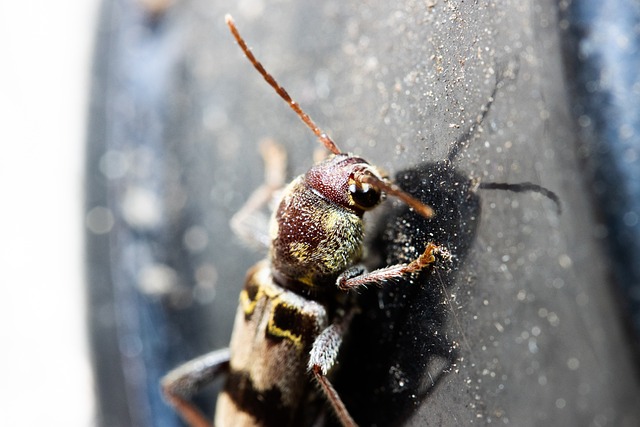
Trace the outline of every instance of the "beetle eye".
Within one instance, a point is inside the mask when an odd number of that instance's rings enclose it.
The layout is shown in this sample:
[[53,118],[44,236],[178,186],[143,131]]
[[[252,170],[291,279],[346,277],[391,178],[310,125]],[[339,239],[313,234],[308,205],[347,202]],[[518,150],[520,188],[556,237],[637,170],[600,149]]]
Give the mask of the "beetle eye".
[[360,208],[366,210],[375,207],[380,201],[381,197],[381,193],[378,189],[367,183],[364,183],[352,180],[349,185],[349,190],[351,198],[354,204]]

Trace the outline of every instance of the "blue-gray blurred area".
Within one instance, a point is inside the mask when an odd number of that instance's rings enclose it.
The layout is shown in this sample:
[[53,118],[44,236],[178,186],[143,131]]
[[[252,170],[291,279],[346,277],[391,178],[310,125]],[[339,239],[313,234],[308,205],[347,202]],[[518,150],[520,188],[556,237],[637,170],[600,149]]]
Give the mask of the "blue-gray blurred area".
[[104,1],[96,47],[87,163],[86,214],[89,231],[87,241],[91,336],[97,387],[100,425],[172,426],[181,424],[175,412],[162,400],[159,379],[179,363],[202,353],[217,343],[205,334],[211,321],[209,306],[214,297],[217,271],[207,260],[208,227],[216,222],[206,221],[207,203],[212,196],[209,187],[190,185],[192,180],[210,181],[210,165],[202,163],[201,147],[188,135],[187,120],[179,115],[188,99],[180,87],[184,79],[181,16],[160,17],[161,10],[145,9],[144,2]]
[[585,169],[600,220],[597,231],[606,243],[614,276],[620,288],[621,311],[628,315],[635,331],[636,337],[640,337],[640,72],[640,3],[633,0],[608,0],[604,1],[574,0],[563,4],[560,15],[564,29],[564,53],[568,86],[573,100],[572,105],[580,140],[580,153],[585,162]]

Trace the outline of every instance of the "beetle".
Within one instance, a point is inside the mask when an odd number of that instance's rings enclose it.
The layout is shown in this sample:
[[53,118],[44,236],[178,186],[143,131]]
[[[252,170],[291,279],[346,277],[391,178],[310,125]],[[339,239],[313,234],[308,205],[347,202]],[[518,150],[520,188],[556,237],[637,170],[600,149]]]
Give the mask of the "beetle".
[[[227,378],[216,405],[215,426],[276,426],[318,425],[317,420],[324,415],[318,400],[327,400],[342,426],[356,426],[355,422],[328,377],[337,359],[341,343],[359,307],[352,291],[371,285],[383,285],[430,272],[435,268],[452,266],[452,256],[447,248],[436,242],[426,241],[425,249],[388,265],[369,272],[362,266],[364,233],[363,214],[378,206],[387,195],[396,197],[426,221],[436,217],[432,207],[407,193],[364,159],[341,151],[332,139],[324,133],[265,69],[248,48],[231,17],[226,15],[226,23],[244,54],[267,82],[313,132],[321,144],[333,154],[315,165],[307,173],[296,178],[283,190],[281,199],[271,218],[269,230],[269,257],[249,270],[240,297],[230,347],[210,353],[185,364],[168,373],[162,382],[165,398],[193,426],[211,425],[188,399],[219,375],[226,373]],[[433,177],[446,177],[461,184],[457,190],[462,200],[479,188],[540,193],[555,202],[560,214],[560,201],[554,193],[536,184],[476,183],[457,175],[450,165],[473,131],[473,126],[455,142],[445,162],[439,164]],[[265,195],[256,193],[236,217],[244,216],[257,199],[266,199]],[[499,86],[498,83],[477,122],[484,118]],[[279,156],[272,145],[264,160]],[[272,181],[266,193],[271,194],[276,186]],[[461,248],[454,245],[457,257],[462,255]],[[320,386],[315,389],[309,376]],[[449,354],[450,363],[456,356]]]
[[[323,132],[266,70],[250,51],[229,14],[224,18],[232,34],[248,59],[261,75],[288,104],[332,154],[295,179],[283,190],[281,199],[271,218],[269,230],[270,246],[269,257],[249,270],[241,293],[229,349],[218,350],[186,363],[167,374],[162,381],[162,388],[167,401],[193,426],[210,425],[188,398],[220,374],[227,373],[227,378],[216,405],[215,426],[287,426],[312,424],[322,414],[307,410],[310,402],[319,400],[318,393],[328,402],[343,426],[356,426],[355,422],[328,378],[328,374],[335,363],[343,337],[357,309],[352,291],[371,285],[379,286],[449,262],[451,256],[447,249],[433,242],[427,242],[424,251],[410,262],[392,265],[369,272],[362,266],[364,234],[363,215],[380,204],[387,195],[396,197],[425,218],[434,216],[434,209],[411,196],[387,178],[382,172],[362,158],[341,151],[333,140]],[[318,385],[316,390],[309,378],[309,372]]]

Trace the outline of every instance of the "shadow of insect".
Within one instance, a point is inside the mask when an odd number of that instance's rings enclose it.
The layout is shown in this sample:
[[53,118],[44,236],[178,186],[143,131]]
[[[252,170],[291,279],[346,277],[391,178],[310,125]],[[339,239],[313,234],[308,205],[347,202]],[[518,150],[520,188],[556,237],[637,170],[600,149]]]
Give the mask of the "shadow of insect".
[[475,236],[480,213],[479,197],[473,189],[471,180],[454,169],[448,161],[424,164],[398,173],[395,178],[397,183],[416,198],[437,209],[438,214],[429,219],[421,217],[402,205],[389,209],[380,219],[371,248],[380,265],[407,262],[415,257],[425,241],[434,241],[450,249],[454,257],[450,268],[424,271],[404,283],[363,292],[357,297],[361,313],[355,318],[346,342],[336,378],[336,386],[359,424],[381,426],[401,424],[452,368],[457,358],[457,346],[447,334],[446,323],[451,310],[448,291],[453,286],[458,266],[464,262]]
[[423,271],[396,286],[387,286],[362,292],[358,297],[359,315],[354,320],[345,342],[335,382],[337,389],[360,426],[394,426],[403,424],[455,366],[459,356],[458,345],[464,343],[464,331],[458,326],[453,338],[450,324],[459,324],[451,295],[458,291],[455,287],[458,271],[465,261],[476,236],[481,213],[479,190],[492,190],[540,193],[556,205],[557,213],[561,214],[561,202],[555,193],[539,185],[528,182],[515,183],[477,182],[454,166],[455,160],[472,142],[479,127],[487,116],[497,92],[506,82],[515,80],[518,73],[517,60],[500,66],[493,92],[475,121],[461,133],[450,149],[446,160],[424,163],[396,174],[394,181],[407,192],[425,204],[433,207],[437,215],[426,219],[402,204],[389,209],[378,219],[369,248],[369,257],[375,261],[369,268],[408,262],[416,257],[427,240],[447,248],[453,256],[450,267]]

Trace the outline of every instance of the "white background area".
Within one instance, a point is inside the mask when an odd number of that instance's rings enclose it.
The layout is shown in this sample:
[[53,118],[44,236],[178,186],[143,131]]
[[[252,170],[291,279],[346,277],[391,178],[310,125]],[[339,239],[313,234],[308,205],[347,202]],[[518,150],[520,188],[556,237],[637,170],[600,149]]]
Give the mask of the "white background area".
[[93,389],[86,335],[83,275],[82,233],[83,229],[82,206],[84,150],[91,61],[99,2],[95,0],[22,1],[0,0],[0,313],[0,426],[52,425],[81,426],[94,425]]

